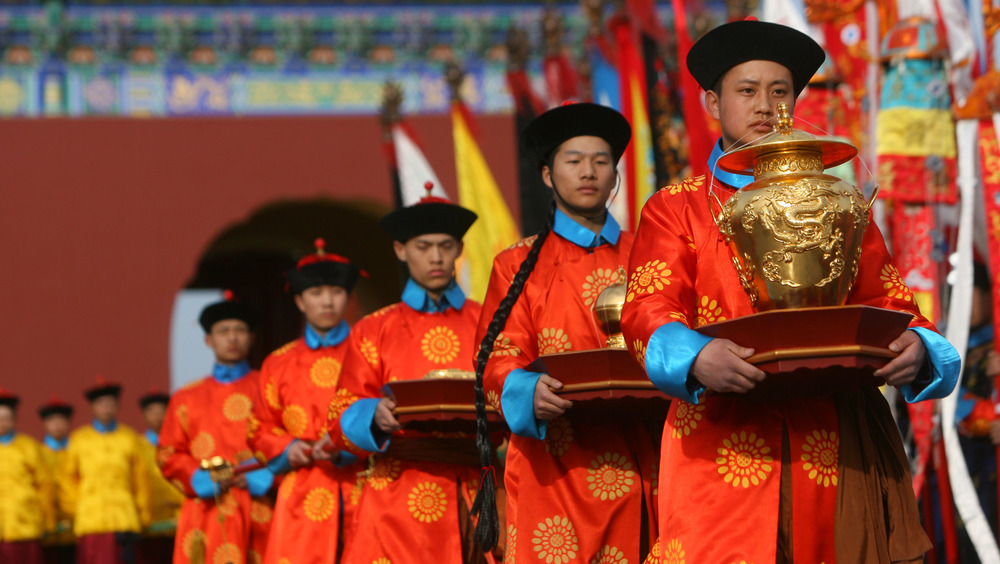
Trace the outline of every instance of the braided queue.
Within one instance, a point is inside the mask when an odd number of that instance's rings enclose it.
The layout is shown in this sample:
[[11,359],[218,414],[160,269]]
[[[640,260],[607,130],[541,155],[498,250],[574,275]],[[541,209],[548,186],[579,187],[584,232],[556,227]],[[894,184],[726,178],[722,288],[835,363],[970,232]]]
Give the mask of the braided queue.
[[475,397],[477,432],[476,441],[483,470],[479,489],[471,510],[472,515],[478,517],[476,528],[476,537],[482,549],[488,553],[497,545],[500,526],[496,503],[496,475],[493,469],[493,445],[489,437],[483,381],[485,369],[497,337],[503,330],[510,314],[535,266],[542,247],[554,224],[556,205],[553,201],[545,226],[539,233],[528,254],[519,267],[506,294],[494,314],[479,348],[476,365]]

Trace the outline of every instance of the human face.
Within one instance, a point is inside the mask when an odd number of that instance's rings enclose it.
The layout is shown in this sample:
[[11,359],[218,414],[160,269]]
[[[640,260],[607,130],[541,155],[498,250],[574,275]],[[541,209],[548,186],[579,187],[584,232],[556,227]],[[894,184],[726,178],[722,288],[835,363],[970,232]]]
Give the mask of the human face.
[[773,130],[773,123],[778,103],[787,102],[790,112],[794,107],[794,99],[792,76],[788,68],[774,61],[752,60],[733,67],[722,77],[717,93],[714,89],[706,92],[705,106],[712,117],[719,121],[722,132],[723,149],[727,150],[734,145],[744,145],[753,143]]
[[47,435],[57,440],[61,440],[68,435],[69,427],[69,419],[63,415],[57,414],[46,417],[43,421],[43,426]]
[[307,323],[315,330],[320,333],[325,333],[332,329],[340,323],[346,310],[350,295],[344,287],[329,285],[320,285],[308,288],[299,294],[295,296],[295,303],[306,318]]
[[118,399],[113,396],[107,395],[96,398],[91,405],[95,418],[103,424],[107,425],[116,420],[119,407]]
[[0,435],[6,435],[15,429],[15,412],[8,406],[0,406]]
[[219,363],[228,364],[235,364],[246,359],[253,341],[253,335],[244,321],[236,319],[224,319],[213,324],[210,332],[206,335],[205,342],[213,351]]
[[410,239],[406,243],[394,242],[394,250],[399,260],[406,263],[411,277],[416,283],[429,292],[438,295],[444,291],[450,283],[454,274],[455,262],[462,252],[463,246],[462,242],[451,235],[438,233],[440,234],[423,234]]
[[143,417],[147,425],[147,427],[157,433],[159,433],[165,417],[166,409],[166,404],[155,402],[147,405],[142,411]]
[[604,139],[593,136],[578,136],[563,142],[557,149],[550,166],[546,165],[542,170],[543,181],[557,192],[556,205],[562,211],[575,219],[586,218],[603,217],[607,201],[616,184],[617,176],[610,146]]

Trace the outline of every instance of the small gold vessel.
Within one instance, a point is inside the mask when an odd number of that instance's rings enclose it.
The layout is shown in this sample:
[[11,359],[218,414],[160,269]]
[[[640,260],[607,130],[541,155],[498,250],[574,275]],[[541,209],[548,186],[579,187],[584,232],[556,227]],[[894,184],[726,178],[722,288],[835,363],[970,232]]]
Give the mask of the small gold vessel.
[[606,348],[613,349],[627,349],[621,329],[621,314],[627,293],[626,280],[626,274],[620,265],[617,274],[618,280],[603,290],[599,295],[593,307],[593,314],[607,336]]
[[755,180],[735,193],[722,207],[716,221],[733,254],[732,259],[743,287],[757,311],[845,305],[857,274],[864,232],[869,223],[869,212],[876,194],[868,202],[855,187],[836,177],[824,174],[824,170],[851,160],[858,150],[848,143],[829,137],[820,137],[795,129],[786,103],[779,103],[776,129],[759,142],[722,156],[717,163],[725,170],[740,173],[753,172]]
[[455,368],[450,368],[446,369],[433,370],[424,375],[423,379],[444,379],[467,380],[474,380],[476,376],[475,372],[463,370]]

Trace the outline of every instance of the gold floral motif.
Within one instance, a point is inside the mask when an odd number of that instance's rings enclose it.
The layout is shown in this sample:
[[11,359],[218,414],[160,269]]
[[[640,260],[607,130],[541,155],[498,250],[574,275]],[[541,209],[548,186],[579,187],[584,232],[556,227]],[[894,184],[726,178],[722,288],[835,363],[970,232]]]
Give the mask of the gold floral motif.
[[293,340],[283,345],[277,349],[272,352],[271,355],[276,356],[280,356],[285,354],[292,350],[296,344],[298,340]]
[[189,427],[188,408],[187,404],[181,404],[177,409],[177,417],[180,425],[182,429],[185,433],[189,433]]
[[254,458],[254,456],[250,450],[246,448],[237,451],[233,456],[233,462],[238,465]]
[[213,564],[243,564],[243,556],[239,548],[236,544],[229,542],[217,546],[213,556]]
[[838,485],[839,438],[836,432],[824,430],[814,430],[806,439],[802,446],[803,452],[800,457],[803,462],[803,469],[808,473],[809,480],[815,480],[817,484],[826,487]]
[[247,555],[247,564],[262,564],[263,560],[262,556],[259,552],[252,548],[248,548]]
[[337,502],[336,498],[330,490],[321,487],[317,487],[309,491],[303,502],[304,513],[311,521],[320,522],[327,520],[333,513],[336,508]]
[[655,542],[645,560],[643,564],[662,564],[662,549],[661,542],[659,537],[657,537]]
[[696,327],[700,327],[707,324],[719,321],[723,321],[727,318],[722,315],[722,309],[716,300],[710,298],[706,295],[701,297],[698,308],[697,315]]
[[286,499],[291,496],[296,484],[297,472],[295,469],[286,474],[279,487],[278,496],[279,499]]
[[202,431],[190,442],[190,451],[193,457],[197,459],[207,459],[213,455],[215,448],[215,442],[213,436],[207,432]]
[[675,538],[670,540],[663,551],[662,562],[665,564],[685,564],[685,552],[679,539]]
[[521,353],[521,349],[511,343],[509,338],[505,336],[503,332],[500,332],[494,342],[493,350],[490,352],[489,358],[504,356],[516,357]]
[[560,456],[566,453],[573,440],[573,429],[571,424],[567,418],[559,417],[548,422],[545,439],[544,440],[546,452],[555,456]]
[[663,290],[665,286],[670,284],[669,276],[673,273],[668,269],[666,264],[657,259],[649,261],[644,265],[637,268],[633,272],[629,280],[626,301],[631,303],[637,295],[646,294],[650,294],[656,291]]
[[217,507],[218,511],[224,516],[228,517],[234,515],[239,508],[239,504],[231,490],[223,494]]
[[328,411],[328,421],[339,420],[344,411],[358,399],[356,395],[347,390],[342,388],[337,391],[331,401]]
[[373,342],[364,336],[360,343],[360,351],[367,362],[373,367],[377,367],[379,358],[377,348]]
[[508,558],[510,563],[514,562],[514,555],[516,554],[517,540],[517,530],[512,524],[508,524],[506,532],[506,547],[503,563],[508,564]]
[[271,522],[273,515],[272,509],[267,505],[256,500],[252,500],[250,507],[250,516],[252,521],[259,524],[265,524]]
[[665,187],[672,196],[682,192],[697,192],[704,184],[705,180],[703,176],[699,177],[691,178],[677,184],[675,184]]
[[685,235],[684,237],[687,243],[688,247],[692,250],[696,250],[697,248],[693,238],[691,235]]
[[629,560],[625,557],[625,553],[618,548],[606,544],[591,560],[591,564],[628,564]]
[[258,419],[251,413],[247,419],[246,430],[246,436],[251,439],[255,437],[258,432],[260,427],[260,423]]
[[446,364],[451,362],[459,355],[460,349],[460,342],[456,333],[448,327],[444,326],[438,326],[429,330],[423,337],[421,341],[421,349],[425,357],[432,362],[438,364]]
[[286,431],[293,436],[300,437],[305,433],[308,423],[306,410],[298,405],[293,404],[288,406],[283,410],[282,417],[282,423]]
[[201,529],[195,528],[189,531],[184,537],[181,543],[181,548],[185,556],[190,560],[195,560],[199,558],[204,559],[206,546],[205,545],[207,537],[205,533]]
[[494,390],[489,390],[486,394],[486,399],[487,403],[495,409],[498,413],[502,413],[501,401],[498,393]]
[[276,385],[272,376],[267,376],[264,392],[266,400],[269,406],[274,409],[281,409],[280,399]]
[[408,496],[407,504],[411,514],[416,520],[426,523],[438,521],[444,514],[447,503],[446,493],[438,484],[431,482],[423,482],[414,487]]
[[369,317],[377,318],[383,316],[394,309],[400,304],[395,303],[388,306],[386,306],[370,314]]
[[605,268],[598,268],[589,275],[586,276],[585,281],[582,286],[582,297],[586,306],[591,306],[597,299],[601,292],[609,286],[618,282],[619,278],[617,269]]
[[540,355],[564,352],[572,349],[572,344],[568,339],[568,335],[562,329],[552,328],[543,328],[542,332],[538,334],[538,349]]
[[669,317],[675,320],[683,323],[690,328],[690,324],[687,315],[683,313],[675,311],[669,312]]
[[572,560],[576,559],[578,547],[578,538],[573,525],[567,517],[556,515],[539,523],[531,540],[538,558],[548,563],[567,564]]
[[530,249],[533,245],[537,238],[537,234],[522,239],[519,241],[509,246],[506,250],[509,250],[517,248],[526,247]]
[[881,269],[880,279],[883,281],[883,287],[890,298],[902,300],[908,302],[913,302],[913,296],[908,287],[902,279],[898,271],[894,265],[888,264]]
[[645,368],[646,345],[641,339],[636,339],[633,343],[632,347],[634,352],[634,356],[641,367]]
[[169,459],[176,452],[174,447],[168,446],[162,446],[157,448],[157,454],[156,458],[158,466],[162,468],[162,467]]
[[399,460],[394,458],[379,457],[375,457],[375,461],[367,478],[367,483],[375,490],[381,490],[399,477],[401,469],[401,464]]
[[379,557],[372,561],[372,564],[391,564],[391,562],[389,558],[385,557]]
[[591,461],[587,476],[588,488],[593,492],[593,496],[605,500],[614,500],[623,496],[630,491],[634,481],[635,473],[632,469],[632,464],[624,454],[606,452]]
[[684,436],[689,436],[693,430],[697,428],[698,422],[702,420],[705,406],[693,404],[679,400],[674,400],[678,402],[673,422],[672,437],[678,439]]
[[331,388],[337,385],[341,371],[341,362],[336,359],[328,357],[324,357],[316,360],[310,369],[310,380],[317,386],[321,388]]
[[723,447],[716,449],[720,456],[715,460],[719,466],[718,473],[723,475],[724,482],[736,487],[748,488],[752,485],[756,486],[761,484],[773,468],[772,463],[773,459],[769,454],[771,450],[765,443],[764,438],[758,438],[755,433],[740,432],[732,433],[731,437],[723,440]]
[[223,408],[223,413],[227,420],[236,422],[243,421],[252,414],[252,404],[250,398],[241,393],[233,393],[224,401]]

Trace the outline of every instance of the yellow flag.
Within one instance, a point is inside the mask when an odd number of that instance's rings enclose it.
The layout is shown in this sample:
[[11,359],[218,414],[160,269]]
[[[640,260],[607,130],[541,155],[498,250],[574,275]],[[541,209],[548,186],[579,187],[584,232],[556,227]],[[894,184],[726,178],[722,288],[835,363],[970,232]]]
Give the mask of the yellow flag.
[[454,102],[451,111],[452,116],[459,204],[477,213],[478,219],[464,237],[464,256],[468,259],[469,273],[468,297],[480,302],[485,298],[494,256],[517,241],[520,235],[509,209],[485,160],[471,129],[471,115],[461,102]]

